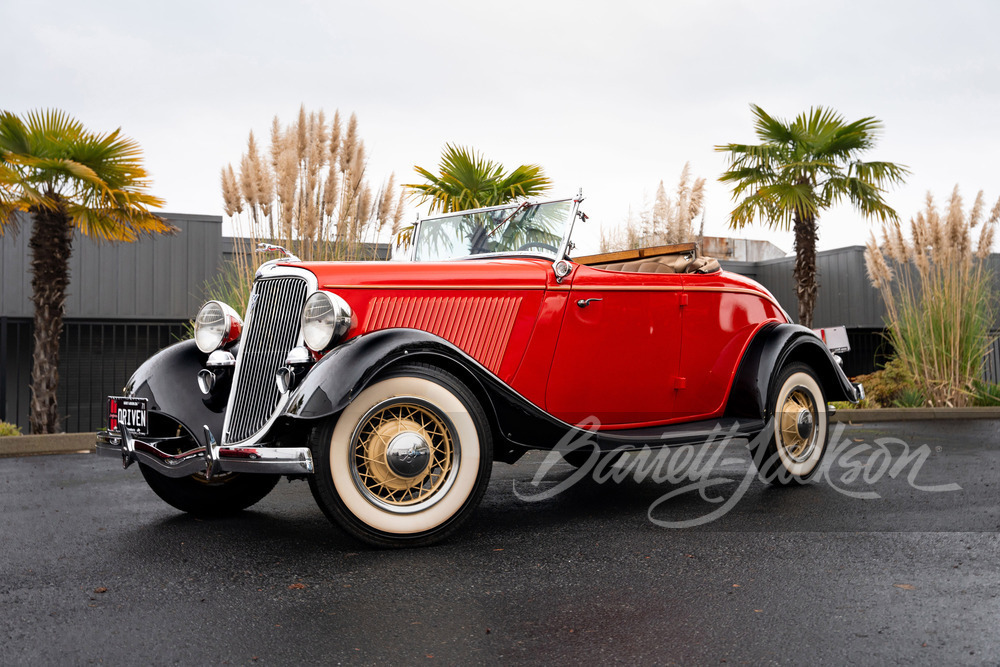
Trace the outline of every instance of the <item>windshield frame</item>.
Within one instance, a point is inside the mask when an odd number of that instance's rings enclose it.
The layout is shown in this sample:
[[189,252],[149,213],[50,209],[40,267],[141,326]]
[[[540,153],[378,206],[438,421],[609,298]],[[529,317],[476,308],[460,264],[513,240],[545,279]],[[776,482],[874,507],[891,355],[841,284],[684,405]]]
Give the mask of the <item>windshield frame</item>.
[[[582,194],[575,197],[565,197],[556,199],[537,201],[528,200],[518,203],[509,202],[501,205],[437,214],[417,221],[409,257],[411,262],[452,261],[470,260],[502,257],[510,257],[527,256],[547,259],[554,262],[566,258],[570,240],[579,210],[579,206],[583,199]],[[421,233],[424,223],[441,219],[508,209],[513,213],[520,207],[531,207],[570,201],[569,218],[564,226],[564,232],[557,249],[555,256],[548,252],[534,249],[519,251],[508,251],[472,254],[459,256],[438,260],[417,260],[416,255]]]

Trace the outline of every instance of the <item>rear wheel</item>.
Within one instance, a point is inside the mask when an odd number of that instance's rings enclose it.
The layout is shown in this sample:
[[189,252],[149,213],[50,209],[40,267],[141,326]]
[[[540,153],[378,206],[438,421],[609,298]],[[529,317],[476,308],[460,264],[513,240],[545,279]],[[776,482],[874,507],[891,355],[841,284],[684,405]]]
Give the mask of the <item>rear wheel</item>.
[[785,485],[803,483],[816,473],[827,445],[829,427],[825,396],[821,386],[813,370],[804,364],[794,363],[784,368],[776,383],[777,390],[771,396],[771,411],[773,422],[770,440],[753,454],[760,478],[765,482]]
[[145,480],[154,493],[174,508],[199,516],[219,516],[232,514],[252,506],[264,498],[275,486],[280,478],[280,475],[227,473],[216,475],[209,479],[202,473],[180,478],[172,478],[161,474],[145,464],[140,463],[140,470]]
[[363,390],[336,420],[330,420],[314,430],[310,441],[317,467],[309,482],[313,495],[328,518],[362,541],[379,546],[414,546],[430,544],[450,535],[468,518],[479,503],[488,484],[492,463],[492,440],[485,414],[474,395],[453,375],[430,365],[406,366]]

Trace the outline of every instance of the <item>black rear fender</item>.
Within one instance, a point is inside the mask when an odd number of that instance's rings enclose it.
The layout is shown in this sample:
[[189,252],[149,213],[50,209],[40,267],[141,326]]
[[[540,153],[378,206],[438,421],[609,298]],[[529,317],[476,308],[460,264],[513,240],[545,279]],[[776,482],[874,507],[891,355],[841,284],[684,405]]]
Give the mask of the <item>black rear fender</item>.
[[726,408],[726,416],[738,418],[768,419],[769,415],[769,399],[775,389],[773,385],[782,369],[790,363],[801,362],[813,369],[822,386],[827,400],[856,402],[859,398],[855,389],[826,346],[811,330],[799,325],[774,323],[763,326],[754,336],[739,365]]

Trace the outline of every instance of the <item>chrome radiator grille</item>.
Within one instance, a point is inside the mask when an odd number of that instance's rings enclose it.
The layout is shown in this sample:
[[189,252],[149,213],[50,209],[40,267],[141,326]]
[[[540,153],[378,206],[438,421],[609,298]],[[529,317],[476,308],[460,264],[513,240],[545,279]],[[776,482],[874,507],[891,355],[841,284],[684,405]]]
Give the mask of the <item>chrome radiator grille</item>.
[[307,291],[306,281],[296,277],[258,279],[253,288],[236,369],[235,383],[229,402],[228,427],[223,440],[232,444],[248,439],[264,427],[278,406],[280,395],[275,380],[275,371],[282,366],[289,350],[296,346],[299,336],[300,318]]

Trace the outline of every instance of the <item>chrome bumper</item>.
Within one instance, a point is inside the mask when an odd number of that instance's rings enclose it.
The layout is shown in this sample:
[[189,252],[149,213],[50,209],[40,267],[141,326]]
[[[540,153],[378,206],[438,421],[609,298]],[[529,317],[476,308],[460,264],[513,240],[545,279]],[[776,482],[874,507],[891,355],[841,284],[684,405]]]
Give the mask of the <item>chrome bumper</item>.
[[155,444],[136,439],[122,424],[116,432],[105,430],[97,432],[96,450],[98,454],[120,458],[124,469],[138,461],[169,477],[183,477],[202,472],[208,477],[223,472],[236,472],[278,474],[311,474],[314,470],[312,456],[308,447],[291,447],[287,448],[259,447],[219,446],[209,428],[204,426],[208,447],[199,447],[177,454],[169,454],[158,448]]

